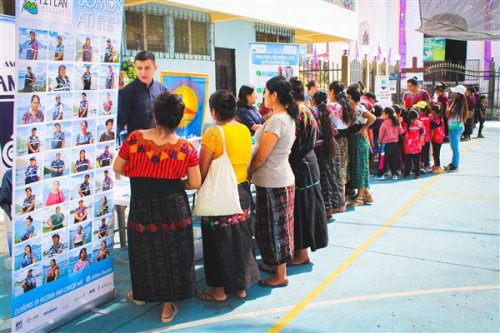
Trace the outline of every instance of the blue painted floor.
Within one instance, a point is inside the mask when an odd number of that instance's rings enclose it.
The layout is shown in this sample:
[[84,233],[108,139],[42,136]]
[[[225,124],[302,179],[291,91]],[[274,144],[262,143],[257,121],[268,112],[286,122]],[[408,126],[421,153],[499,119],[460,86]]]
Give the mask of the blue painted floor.
[[[403,331],[498,332],[500,327],[499,212],[500,197],[499,188],[500,123],[491,122],[486,125],[485,138],[461,143],[462,156],[459,174],[425,175],[420,180],[372,181],[375,203],[336,216],[336,220],[329,224],[330,246],[311,254],[313,265],[289,269],[289,287],[271,290],[254,286],[248,291],[249,297],[245,302],[232,297],[224,304],[203,302],[193,299],[177,303],[180,312],[172,324],[166,325],[160,322],[160,304],[148,304],[140,308],[128,302],[125,296],[129,288],[127,251],[115,250],[115,281],[118,295],[116,299],[100,306],[101,311],[88,313],[58,328],[55,332],[135,332],[142,331],[235,332],[265,332],[273,327],[288,332],[324,332],[341,331],[372,332]],[[9,312],[9,272],[2,270],[0,303],[3,329],[7,329]],[[198,289],[205,289],[202,264],[197,263]],[[442,150],[442,164],[450,162],[450,148],[446,143]]]

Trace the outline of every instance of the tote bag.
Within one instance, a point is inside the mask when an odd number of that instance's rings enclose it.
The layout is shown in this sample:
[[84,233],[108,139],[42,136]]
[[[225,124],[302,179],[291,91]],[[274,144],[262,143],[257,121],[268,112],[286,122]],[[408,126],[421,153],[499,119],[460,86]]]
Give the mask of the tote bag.
[[238,214],[242,214],[239,198],[237,179],[229,158],[226,151],[224,132],[220,126],[217,126],[221,134],[222,139],[223,151],[222,155],[211,162],[207,175],[196,197],[195,207],[193,213],[198,216],[222,216]]

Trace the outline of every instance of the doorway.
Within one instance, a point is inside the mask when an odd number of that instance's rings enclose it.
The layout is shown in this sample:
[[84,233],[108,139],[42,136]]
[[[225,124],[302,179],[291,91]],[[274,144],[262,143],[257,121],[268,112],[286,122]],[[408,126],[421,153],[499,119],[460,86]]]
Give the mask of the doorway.
[[226,89],[230,91],[234,94],[236,94],[236,84],[235,61],[235,50],[226,48],[215,48],[215,61],[216,89]]

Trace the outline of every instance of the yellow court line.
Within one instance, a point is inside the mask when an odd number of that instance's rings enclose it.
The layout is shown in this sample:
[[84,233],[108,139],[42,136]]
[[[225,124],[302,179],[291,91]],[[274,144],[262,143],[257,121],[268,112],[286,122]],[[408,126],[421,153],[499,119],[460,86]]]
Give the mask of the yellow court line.
[[[352,254],[334,271],[323,281],[304,298],[292,308],[292,310],[287,313],[281,318],[269,329],[268,333],[276,333],[280,332],[302,311],[327,288],[364,252],[384,233],[416,203],[445,173],[441,173],[436,176],[425,184],[399,211],[395,214]],[[463,154],[469,150],[478,140],[473,140],[462,149],[461,154]]]
[[491,197],[476,195],[469,195],[459,194],[444,192],[437,192],[431,191],[427,193],[427,195],[434,196],[442,196],[456,198],[460,198],[477,200],[492,201],[500,201],[500,197]]
[[[331,300],[316,302],[310,304],[305,308],[310,309],[350,303],[371,301],[391,299],[412,297],[450,293],[499,290],[500,285],[496,284],[492,285],[481,285],[457,287],[434,289],[415,290],[392,293],[376,294],[362,295]],[[283,307],[273,308],[249,312],[230,314],[218,317],[214,317],[178,324],[157,330],[147,331],[153,333],[171,331],[176,331],[184,329],[190,329],[203,326],[217,324],[224,322],[236,320],[245,319],[281,313],[291,310],[294,306],[287,306]]]

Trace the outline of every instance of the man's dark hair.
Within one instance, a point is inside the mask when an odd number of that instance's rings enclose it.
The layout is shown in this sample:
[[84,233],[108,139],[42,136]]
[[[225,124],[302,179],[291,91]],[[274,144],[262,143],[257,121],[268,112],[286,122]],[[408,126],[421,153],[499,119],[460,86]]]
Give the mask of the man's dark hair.
[[152,60],[154,63],[155,61],[155,57],[153,53],[148,51],[140,51],[135,57],[134,61],[141,61]]

